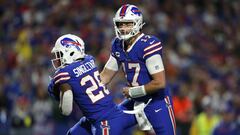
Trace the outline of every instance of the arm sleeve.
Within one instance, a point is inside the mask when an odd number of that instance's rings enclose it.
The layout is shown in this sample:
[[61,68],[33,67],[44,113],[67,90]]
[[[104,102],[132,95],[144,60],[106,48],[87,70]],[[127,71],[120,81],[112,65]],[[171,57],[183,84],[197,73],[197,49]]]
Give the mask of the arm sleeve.
[[150,57],[146,60],[146,65],[148,70],[150,74],[154,74],[160,72],[164,70],[164,67],[161,56],[160,54],[156,54]]
[[156,38],[152,38],[148,40],[143,49],[143,53],[142,56],[143,54],[143,59],[145,60],[152,56],[156,54],[160,54],[161,56],[162,52],[162,45],[160,41]]
[[59,85],[67,82],[70,78],[70,76],[68,72],[58,70],[60,71],[56,72],[54,76],[49,83],[48,88],[48,92],[51,97],[58,101],[60,100],[60,96],[59,98],[60,92],[58,88]]
[[105,66],[105,68],[115,71],[118,71],[119,67],[118,69],[118,63],[116,59],[116,58],[111,55],[110,56]]
[[66,71],[62,71],[64,70],[57,72],[54,77],[53,80],[54,78],[54,83],[55,85],[59,85],[65,83],[71,78],[70,74]]

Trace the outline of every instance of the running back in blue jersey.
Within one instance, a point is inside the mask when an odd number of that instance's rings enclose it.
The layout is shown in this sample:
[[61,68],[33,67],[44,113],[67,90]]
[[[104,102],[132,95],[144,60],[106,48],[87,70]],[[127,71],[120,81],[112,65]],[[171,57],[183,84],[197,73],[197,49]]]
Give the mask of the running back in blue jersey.
[[126,114],[121,111],[113,101],[112,97],[109,92],[107,88],[101,83],[99,73],[94,61],[93,57],[87,54],[82,61],[77,61],[58,70],[55,75],[53,83],[56,85],[64,84],[66,83],[70,85],[73,93],[73,99],[78,105],[82,111],[85,117],[82,117],[80,121],[73,126],[67,133],[69,135],[77,135],[81,134],[88,135],[120,135],[124,130],[133,126],[136,122],[134,115],[130,114]]
[[84,60],[75,62],[62,68],[57,71],[54,77],[54,81],[55,85],[59,85],[64,83],[68,83],[72,88],[74,99],[74,100],[80,108],[84,115],[90,120],[95,122],[105,118],[108,117],[115,116],[113,115],[109,115],[109,113],[119,113],[115,106],[114,102],[112,102],[112,96],[109,95],[109,92],[107,88],[101,83],[99,73],[94,61],[93,57],[89,55],[86,55],[84,59]]
[[[145,63],[146,59],[156,54],[158,54],[162,55],[162,47],[161,43],[157,37],[152,36],[141,34],[143,35],[140,35],[135,44],[127,50],[126,51],[124,50],[123,41],[116,38],[113,42],[112,45],[112,51],[111,55],[117,59],[117,60],[122,66],[126,76],[128,84],[130,87],[144,85],[148,83],[152,80],[151,76],[149,73]],[[167,91],[159,90],[159,93],[156,93],[153,95],[143,97],[148,99],[153,96],[165,98],[164,97]],[[139,99],[143,99],[144,98],[139,98]],[[158,68],[160,67],[156,67],[154,68]]]
[[70,34],[66,34],[58,38],[51,52],[56,57],[51,60],[54,68],[57,70],[53,78],[49,84],[48,89],[49,94],[57,100],[61,100],[59,104],[63,114],[68,115],[71,113],[73,100],[77,104],[84,115],[79,122],[72,127],[67,134],[74,135],[84,134],[85,135],[121,135],[124,130],[128,128],[133,126],[136,122],[134,115],[125,113],[117,107],[109,93],[108,89],[101,82],[99,73],[92,56],[86,54],[84,50],[84,43],[81,38],[75,35]]

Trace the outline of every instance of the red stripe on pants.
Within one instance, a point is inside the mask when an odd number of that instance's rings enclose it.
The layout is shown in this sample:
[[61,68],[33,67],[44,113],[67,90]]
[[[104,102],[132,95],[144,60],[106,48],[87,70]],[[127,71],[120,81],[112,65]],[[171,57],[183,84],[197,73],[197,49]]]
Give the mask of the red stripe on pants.
[[102,128],[103,126],[102,133],[104,135],[109,135],[108,122],[105,120],[101,122]]
[[[168,107],[168,109],[170,117],[172,124],[174,132],[174,135],[176,135],[176,125],[173,109],[172,111],[172,107]],[[169,105],[171,106],[170,100],[168,96],[165,98],[165,102]]]

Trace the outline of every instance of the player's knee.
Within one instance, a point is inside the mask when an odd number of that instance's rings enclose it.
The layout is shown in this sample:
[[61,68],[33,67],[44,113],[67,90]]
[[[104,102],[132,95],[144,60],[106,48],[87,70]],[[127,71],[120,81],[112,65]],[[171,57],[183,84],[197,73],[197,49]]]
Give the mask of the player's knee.
[[79,121],[78,123],[83,123],[87,121],[86,117],[82,117]]

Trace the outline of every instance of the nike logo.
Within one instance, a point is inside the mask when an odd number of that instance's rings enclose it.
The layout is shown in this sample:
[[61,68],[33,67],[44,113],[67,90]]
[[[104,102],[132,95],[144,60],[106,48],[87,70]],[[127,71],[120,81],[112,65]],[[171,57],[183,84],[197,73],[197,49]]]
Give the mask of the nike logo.
[[154,39],[151,43],[150,41],[150,44],[153,44],[155,40]]
[[162,110],[162,108],[158,109],[156,109],[155,112],[158,112]]

